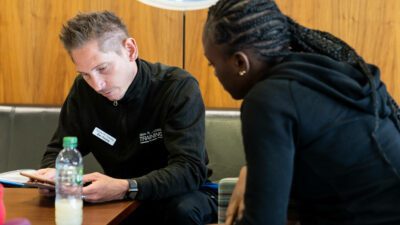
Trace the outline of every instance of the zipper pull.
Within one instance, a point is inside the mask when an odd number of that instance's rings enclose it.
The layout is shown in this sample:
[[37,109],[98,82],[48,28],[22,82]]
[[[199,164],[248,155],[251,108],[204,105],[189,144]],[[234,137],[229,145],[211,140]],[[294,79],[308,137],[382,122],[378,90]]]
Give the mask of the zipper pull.
[[118,106],[118,101],[113,101],[113,104],[115,107]]

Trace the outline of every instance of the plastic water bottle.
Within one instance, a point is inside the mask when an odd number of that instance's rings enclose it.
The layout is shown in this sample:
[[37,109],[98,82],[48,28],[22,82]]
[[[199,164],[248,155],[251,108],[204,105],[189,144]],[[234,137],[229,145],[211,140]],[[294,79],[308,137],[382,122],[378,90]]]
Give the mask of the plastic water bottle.
[[81,153],[77,149],[77,137],[64,137],[63,144],[64,149],[60,152],[56,160],[56,188],[55,211],[55,219],[57,225],[82,225],[82,209],[83,205],[82,196],[82,187],[83,165]]

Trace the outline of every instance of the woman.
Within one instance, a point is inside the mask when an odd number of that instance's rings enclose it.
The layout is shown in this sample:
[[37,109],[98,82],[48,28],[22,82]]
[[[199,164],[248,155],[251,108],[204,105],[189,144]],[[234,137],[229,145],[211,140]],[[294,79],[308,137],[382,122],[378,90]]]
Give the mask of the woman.
[[210,8],[203,35],[203,43],[206,56],[215,69],[216,76],[233,98],[244,99],[241,108],[242,131],[247,163],[247,175],[241,175],[241,180],[246,177],[244,204],[236,203],[230,205],[227,222],[231,224],[233,208],[246,208],[238,224],[276,225],[286,223],[289,198],[296,199],[301,225],[338,224],[369,224],[373,225],[400,224],[400,134],[399,110],[380,79],[379,70],[376,66],[368,64],[346,43],[328,33],[305,28],[280,12],[273,0],[221,0]]

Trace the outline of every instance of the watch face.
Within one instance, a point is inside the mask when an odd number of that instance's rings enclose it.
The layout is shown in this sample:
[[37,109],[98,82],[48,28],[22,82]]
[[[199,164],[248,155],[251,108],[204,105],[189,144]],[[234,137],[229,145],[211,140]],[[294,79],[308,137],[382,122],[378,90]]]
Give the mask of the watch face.
[[131,179],[128,180],[129,184],[129,190],[130,192],[133,191],[137,192],[138,190],[137,186],[137,182],[135,180]]
[[135,198],[137,194],[138,189],[137,186],[137,182],[135,180],[131,179],[129,179],[128,182],[129,182],[128,197],[130,199],[135,199]]

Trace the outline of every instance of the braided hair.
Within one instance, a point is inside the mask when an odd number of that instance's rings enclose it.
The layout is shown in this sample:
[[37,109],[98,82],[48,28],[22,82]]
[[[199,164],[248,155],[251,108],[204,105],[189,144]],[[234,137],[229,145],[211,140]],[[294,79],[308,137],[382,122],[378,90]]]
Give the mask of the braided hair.
[[279,10],[273,1],[252,1],[246,0],[242,1],[232,0],[219,0],[217,4],[211,7],[208,14],[205,31],[212,34],[215,43],[218,44],[226,43],[232,52],[246,48],[255,48],[260,56],[264,58],[275,55],[283,50],[287,50],[290,42],[290,35],[286,22],[286,18]]
[[[216,4],[209,9],[205,29],[206,35],[216,44],[223,44],[229,46],[229,50],[228,54],[245,49],[252,49],[262,60],[269,61],[277,57],[289,55],[293,52],[308,52],[324,55],[341,62],[346,62],[359,69],[365,76],[372,90],[371,95],[375,119],[374,122],[372,135],[377,145],[380,145],[376,140],[376,133],[379,127],[377,88],[371,71],[362,57],[358,55],[354,49],[345,42],[329,33],[304,27],[282,13],[276,4],[274,0],[219,0]],[[392,107],[392,111],[396,114],[395,122],[400,130],[399,108],[393,99],[388,95],[388,104]],[[388,163],[391,164],[380,146],[378,146],[379,151]],[[395,172],[400,179],[400,174],[396,171]]]
[[[284,56],[289,54],[293,51],[316,53],[327,56],[341,62],[346,62],[361,69],[371,86],[372,90],[376,90],[376,85],[373,79],[373,75],[365,62],[356,52],[353,48],[343,41],[329,33],[307,28],[297,23],[292,19],[284,15],[279,9],[274,0],[219,0],[217,4],[211,7],[208,13],[205,29],[213,39],[216,44],[227,44],[232,52],[248,48],[253,49],[263,59],[267,61],[276,56]],[[378,113],[377,100],[376,92],[372,94],[375,116]]]
[[353,48],[343,41],[329,33],[307,28],[297,23],[292,19],[284,15],[279,9],[274,0],[219,0],[217,4],[211,7],[208,13],[208,17],[206,23],[206,32],[211,33],[211,36],[216,44],[227,44],[232,52],[248,48],[255,50],[259,56],[266,60],[274,56],[284,56],[289,54],[293,51],[316,53],[321,54],[342,62],[346,62],[360,68],[370,80],[371,85],[373,76],[366,63],[356,52]]

